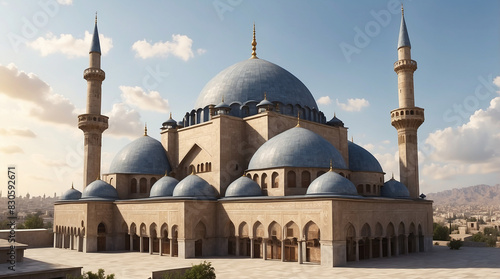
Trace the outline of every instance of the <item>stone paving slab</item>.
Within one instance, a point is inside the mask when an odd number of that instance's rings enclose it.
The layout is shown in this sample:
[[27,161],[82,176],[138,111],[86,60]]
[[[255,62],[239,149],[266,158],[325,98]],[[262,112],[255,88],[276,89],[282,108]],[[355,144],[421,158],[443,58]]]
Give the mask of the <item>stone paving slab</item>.
[[[54,268],[62,266],[83,266],[83,271],[95,271],[104,267],[106,274],[114,273],[117,279],[137,279],[150,277],[152,271],[191,266],[205,260],[211,262],[215,269],[218,278],[285,278],[289,279],[306,278],[406,278],[500,278],[500,249],[494,248],[463,247],[457,251],[446,247],[434,246],[431,252],[406,255],[390,258],[375,259],[356,262],[349,262],[346,267],[328,267],[312,264],[302,264],[259,259],[214,257],[201,259],[181,259],[135,252],[80,253],[73,250],[48,248],[38,248],[26,250],[24,263],[18,263],[17,270],[32,269],[38,266],[50,266]],[[6,264],[0,264],[0,275],[9,272]]]

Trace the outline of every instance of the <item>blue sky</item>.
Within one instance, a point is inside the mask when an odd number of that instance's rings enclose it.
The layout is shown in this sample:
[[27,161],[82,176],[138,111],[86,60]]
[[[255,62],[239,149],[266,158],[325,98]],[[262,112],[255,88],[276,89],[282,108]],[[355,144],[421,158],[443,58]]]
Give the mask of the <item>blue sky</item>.
[[[148,123],[149,135],[159,139],[159,128],[171,111],[176,121],[192,109],[198,95],[206,83],[219,72],[229,66],[250,57],[251,53],[252,26],[255,21],[257,34],[257,55],[290,71],[309,88],[327,118],[335,113],[349,128],[349,137],[372,152],[381,163],[388,180],[393,172],[398,179],[397,132],[390,124],[390,110],[397,108],[397,78],[392,65],[397,59],[397,43],[400,21],[400,1],[258,1],[236,0],[194,1],[113,1],[39,0],[33,1],[0,1],[0,117],[4,120],[0,125],[0,168],[15,164],[18,168],[21,194],[42,195],[60,194],[74,183],[76,189],[82,189],[83,159],[82,155],[83,134],[76,126],[76,115],[84,112],[86,88],[83,71],[88,65],[88,51],[96,10],[103,54],[101,67],[106,73],[103,89],[102,113],[110,117],[110,127],[103,135],[102,171],[106,173],[113,157],[125,144],[142,135],[144,123]],[[421,192],[426,193],[479,184],[497,185],[500,180],[500,56],[500,1],[404,1],[406,22],[412,46],[412,57],[419,65],[414,77],[416,105],[425,109],[426,120],[419,130]]]

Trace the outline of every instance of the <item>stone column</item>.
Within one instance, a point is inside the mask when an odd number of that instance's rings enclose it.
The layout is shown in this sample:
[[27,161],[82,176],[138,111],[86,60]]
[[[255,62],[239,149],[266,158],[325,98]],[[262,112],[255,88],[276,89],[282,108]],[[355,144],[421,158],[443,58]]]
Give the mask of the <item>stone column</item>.
[[170,243],[169,241],[170,247],[170,255],[172,258],[173,254],[173,247],[174,243],[173,239],[170,239]]
[[70,234],[69,237],[69,249],[72,250],[73,250],[73,235]]
[[140,239],[140,253],[143,253],[143,237],[141,234]]
[[284,240],[282,240],[281,243],[281,261],[284,262],[285,260],[285,247]]
[[63,248],[64,250],[65,246],[64,248],[65,244],[65,234],[62,234],[61,248]]
[[57,233],[54,233],[53,238],[53,248],[57,248]]
[[359,261],[359,239],[356,239],[355,252],[356,256],[355,260],[358,261]]
[[387,237],[387,253],[388,251],[387,255],[389,259],[392,255],[391,254],[391,237]]
[[371,259],[372,257],[372,251],[373,253],[372,249],[373,251],[372,247],[373,241],[372,243],[373,239],[371,238],[369,238],[368,241],[369,246],[369,250],[368,259]]
[[414,250],[416,254],[417,253],[420,252],[419,249],[420,244],[419,243],[420,241],[418,236],[416,236],[415,239],[415,246],[416,246]]
[[239,236],[236,236],[235,239],[235,243],[236,247],[235,248],[235,252],[236,256],[240,256],[240,243],[239,239],[240,240]]
[[133,236],[135,235],[131,234],[130,234],[129,238],[130,246],[130,251],[133,251]]
[[163,238],[160,238],[158,239],[159,243],[159,256],[162,256],[162,246],[163,248],[162,241],[163,243]]
[[383,238],[381,237],[379,237],[379,258],[383,258]]
[[398,256],[399,254],[399,236],[395,236],[396,241],[395,242],[395,252],[394,256]]
[[254,238],[252,238],[254,237],[250,238],[250,258],[254,258]]
[[302,245],[303,241],[299,240],[298,241],[298,254],[297,252],[298,258],[298,263],[301,264],[303,263],[303,257],[302,253],[303,249]]
[[408,235],[405,234],[404,237],[404,251],[403,251],[405,255],[408,254]]
[[149,254],[151,255],[153,252],[153,238],[151,235],[149,238]]
[[267,260],[267,239],[263,238],[262,241],[262,246],[263,260]]

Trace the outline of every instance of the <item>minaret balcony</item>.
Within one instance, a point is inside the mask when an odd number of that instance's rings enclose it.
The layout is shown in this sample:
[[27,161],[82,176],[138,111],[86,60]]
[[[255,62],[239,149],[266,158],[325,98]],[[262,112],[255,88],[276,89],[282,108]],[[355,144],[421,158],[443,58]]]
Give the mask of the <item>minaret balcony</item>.
[[78,128],[84,131],[84,132],[89,131],[97,131],[102,133],[102,132],[108,128],[108,117],[103,115],[87,114],[83,114],[78,116]]
[[88,68],[84,70],[84,79],[96,79],[101,80],[101,81],[105,79],[105,72],[102,70],[98,68]]
[[391,111],[391,125],[397,129],[404,128],[417,128],[423,123],[425,119],[424,114],[424,108],[413,107],[411,108],[399,108]]
[[415,60],[407,59],[401,59],[403,60],[399,60],[394,63],[394,71],[397,72],[401,70],[408,70],[415,71],[417,68],[417,63]]

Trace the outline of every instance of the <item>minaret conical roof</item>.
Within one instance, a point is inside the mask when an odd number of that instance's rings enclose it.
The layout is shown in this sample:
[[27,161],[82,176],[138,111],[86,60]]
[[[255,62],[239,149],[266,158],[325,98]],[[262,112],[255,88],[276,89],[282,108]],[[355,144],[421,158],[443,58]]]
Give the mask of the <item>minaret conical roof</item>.
[[99,37],[97,25],[97,16],[96,14],[95,24],[92,41],[91,46],[89,53],[94,52],[101,53]]
[[404,17],[404,11],[402,7],[402,15],[400,29],[398,43],[398,49],[402,47],[411,47],[410,41]]

